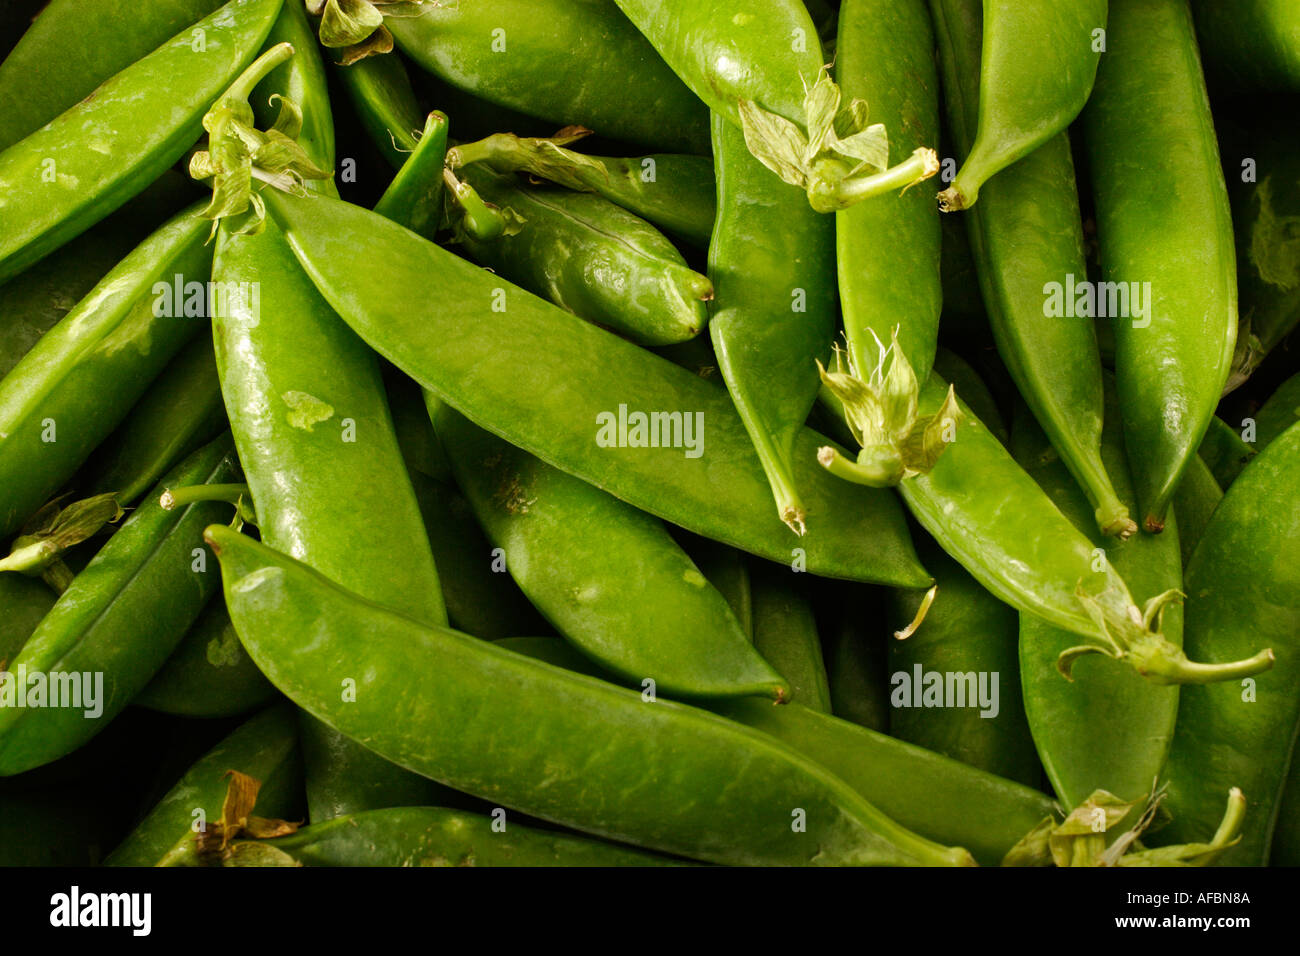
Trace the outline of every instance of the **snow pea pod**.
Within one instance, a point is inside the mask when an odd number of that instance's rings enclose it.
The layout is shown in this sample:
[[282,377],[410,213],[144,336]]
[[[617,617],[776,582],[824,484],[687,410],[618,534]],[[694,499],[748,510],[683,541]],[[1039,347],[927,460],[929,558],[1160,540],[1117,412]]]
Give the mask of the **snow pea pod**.
[[[156,497],[171,486],[224,483],[238,478],[238,467],[229,438],[223,437],[194,453],[166,476],[147,503],[135,511],[66,590],[10,665],[0,712],[0,775],[7,776],[45,764],[79,747],[108,725],[159,669],[217,588],[217,575],[210,573],[197,529],[229,516],[229,508],[219,502],[201,502],[173,511],[163,510]],[[34,705],[37,690],[46,703]],[[34,702],[24,706],[20,691]]]
[[951,186],[939,194],[940,208],[947,212],[973,207],[985,182],[1064,131],[1079,114],[1089,98],[1096,77],[1107,24],[1108,0],[1046,0],[1028,3],[1023,0],[984,0],[981,61],[978,88],[978,124],[972,116],[973,142]]
[[804,534],[806,509],[794,472],[795,444],[818,392],[817,362],[828,355],[834,328],[834,222],[813,211],[795,189],[773,177],[747,150],[742,133],[715,113],[712,125],[719,208],[709,249],[709,274],[715,288],[709,330],[721,373],[763,467],[780,519],[798,534]]
[[1270,643],[1278,656],[1275,670],[1250,682],[1235,682],[1213,687],[1188,687],[1181,690],[1177,726],[1164,775],[1169,787],[1167,806],[1175,819],[1156,836],[1160,843],[1179,842],[1212,826],[1223,792],[1238,786],[1249,799],[1242,840],[1221,858],[1222,865],[1265,865],[1300,718],[1300,699],[1294,691],[1300,670],[1300,426],[1293,426],[1259,454],[1226,492],[1188,567],[1186,645],[1191,654],[1224,659],[1261,639]]
[[[639,694],[541,663],[447,629],[426,626],[352,596],[309,569],[226,528],[214,525],[207,532],[222,561],[232,619],[250,655],[287,696],[376,751],[453,786],[536,816],[612,839],[712,862],[735,864],[960,864],[970,859],[964,850],[943,848],[895,825],[832,775],[780,743],[699,710],[661,699],[645,704]],[[357,679],[355,703],[340,702],[337,680]],[[789,813],[799,807],[806,832],[794,833]]]
[[1214,413],[1232,362],[1237,326],[1236,268],[1229,204],[1190,15],[1185,0],[1115,0],[1111,3],[1107,54],[1099,71],[1095,90],[1082,117],[1095,201],[1103,279],[1130,293],[1128,315],[1115,316],[1116,374],[1130,460],[1146,531],[1160,531],[1169,502]]
[[435,110],[427,116],[420,139],[374,208],[377,213],[394,220],[432,241],[440,227],[442,215],[444,168],[446,163],[448,120],[447,115]]
[[[673,364],[570,315],[364,209],[321,196],[305,199],[270,190],[264,196],[301,264],[334,309],[375,349],[462,414],[510,442],[646,511],[694,531],[778,561],[790,561],[792,537],[772,511],[770,493],[760,465],[727,393]],[[852,488],[824,472],[812,458],[821,437],[805,431],[796,442],[796,474],[810,515],[826,517],[800,541],[810,571],[831,576],[922,586],[929,580],[915,560],[896,501],[882,490]],[[681,411],[682,430],[663,438],[680,447],[650,449],[648,432],[619,430],[619,415],[626,424],[653,410],[661,426]],[[357,271],[350,262],[360,240],[370,253],[382,250],[389,269]],[[706,424],[705,447],[685,447],[702,419]],[[411,302],[438,301],[443,306],[432,315],[411,309]]]
[[109,272],[92,291],[35,345],[0,383],[0,538],[7,537],[54,493],[121,420],[167,362],[200,328],[204,296],[172,294],[177,287],[208,280],[211,252],[204,245],[208,224],[190,208],[164,224]]
[[1195,21],[1201,54],[1212,77],[1230,91],[1300,91],[1300,10],[1289,0],[1239,0],[1235,3],[1224,4],[1215,0],[1192,0],[1191,6]]
[[608,137],[686,152],[708,153],[707,112],[610,0],[498,0],[491,4],[430,5],[420,16],[385,20],[399,49],[423,68],[451,84],[484,99],[561,125],[580,124]]
[[[1067,135],[1061,133],[1047,139],[1040,148],[990,182],[979,205],[967,215],[968,234],[988,318],[999,353],[1020,392],[1094,506],[1097,524],[1105,533],[1127,537],[1137,530],[1126,506],[1119,500],[1100,453],[1104,401],[1100,357],[1092,321],[1073,317],[1073,282],[1086,283],[1087,269],[1073,164]],[[932,0],[944,75],[949,124],[959,151],[972,151],[977,97],[982,106],[985,89],[977,80],[980,69],[980,17],[978,0]]]
[[219,821],[228,786],[227,771],[236,770],[261,781],[255,811],[265,818],[288,817],[301,803],[302,776],[296,716],[291,705],[285,703],[269,708],[244,723],[189,769],[153,810],[105,860],[108,866],[157,866],[193,858],[196,821],[207,827]]
[[[721,594],[714,589],[656,519],[494,437],[433,398],[430,414],[457,479],[486,535],[503,551],[507,568],[525,594],[563,636],[610,671],[635,682],[653,680],[659,691],[672,696],[707,697],[755,694],[783,699],[790,691],[785,679],[755,651]],[[611,566],[621,569],[616,579],[610,576]]]
[[1283,382],[1273,393],[1255,415],[1255,445],[1262,449],[1288,430],[1296,421],[1300,420],[1300,375],[1295,375]]
[[755,567],[752,594],[754,648],[789,684],[789,699],[821,713],[830,713],[830,689],[820,641],[811,603],[793,584],[789,568]]
[[202,34],[202,53],[189,28],[102,84],[93,94],[0,155],[0,278],[2,282],[71,239],[134,196],[180,158],[201,134],[201,117],[213,101],[250,62],[271,27],[283,0],[233,0],[193,27]]
[[718,542],[696,536],[670,526],[670,530],[702,574],[723,596],[746,636],[752,642],[754,633],[752,599],[752,588],[748,566],[743,553]]

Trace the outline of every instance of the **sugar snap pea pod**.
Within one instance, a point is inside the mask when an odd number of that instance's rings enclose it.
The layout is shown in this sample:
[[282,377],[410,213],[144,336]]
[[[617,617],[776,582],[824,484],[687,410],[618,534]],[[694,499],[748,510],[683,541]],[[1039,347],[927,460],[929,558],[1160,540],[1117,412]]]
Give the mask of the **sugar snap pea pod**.
[[[940,208],[947,212],[973,207],[985,182],[1064,131],[1079,114],[1092,91],[1107,26],[1108,0],[1044,0],[1038,3],[1021,0],[984,0],[981,61],[978,86],[978,125],[972,115],[973,142],[952,184],[938,195]],[[973,106],[977,96],[973,90],[970,99]]]
[[[525,594],[566,639],[614,673],[635,682],[653,680],[659,692],[672,696],[708,697],[756,694],[784,699],[790,687],[751,644],[720,592],[714,589],[656,519],[494,437],[433,398],[429,410],[458,482],[489,539],[503,551],[507,568]],[[610,580],[610,566],[621,568],[617,580]]]
[[403,807],[362,812],[310,826],[290,835],[263,841],[235,841],[223,866],[454,867],[459,866],[553,867],[670,866],[679,864],[672,859],[582,837],[536,829],[507,821],[505,830],[498,830],[494,818],[437,807]]
[[788,568],[756,567],[753,591],[753,640],[755,649],[789,683],[789,699],[821,713],[830,713],[830,692],[826,668],[812,606],[806,595],[801,593],[790,579],[792,573]]
[[0,155],[0,194],[6,198],[0,208],[0,282],[8,278],[76,236],[130,199],[184,154],[201,133],[201,118],[211,102],[253,58],[280,8],[282,0],[233,0],[192,28],[202,33],[202,53],[190,28],[102,84],[93,94]]
[[[1127,538],[1137,527],[1117,495],[1100,450],[1104,403],[1100,359],[1093,323],[1086,318],[1073,318],[1074,282],[1086,283],[1087,270],[1077,192],[1068,139],[1063,133],[1047,139],[1040,148],[992,181],[967,221],[969,239],[990,324],[999,353],[1026,401],[1093,505],[1098,525],[1105,533]],[[949,122],[958,150],[969,151],[975,134],[976,100],[983,104],[984,86],[978,84],[980,17],[978,0],[936,0],[932,5],[945,77]],[[1015,16],[994,2],[1000,16]],[[986,27],[985,56],[989,44]]]
[[403,164],[375,207],[376,212],[399,223],[429,239],[433,239],[439,227],[442,215],[444,170],[447,150],[448,120],[447,115],[435,110],[427,116],[419,142]]
[[748,565],[744,557],[739,551],[712,540],[693,535],[680,529],[669,528],[702,574],[723,596],[748,639],[753,641],[752,591]]
[[[790,561],[792,539],[771,508],[771,494],[749,440],[725,390],[518,289],[369,211],[321,196],[305,200],[272,190],[263,195],[300,262],[335,310],[377,351],[468,418],[540,458],[674,524],[778,561]],[[821,437],[806,431],[796,440],[796,475],[809,514],[827,516],[798,543],[809,571],[830,576],[924,587],[929,578],[916,563],[896,501],[884,491],[852,488],[821,471],[812,454]],[[638,447],[648,433],[626,431],[620,448],[618,416],[654,411],[661,426],[683,411],[679,445],[686,445],[702,415],[707,427],[703,449]],[[362,242],[370,255],[382,249],[388,270],[357,270],[349,261],[358,252],[353,242]],[[411,309],[412,302],[438,301],[434,314]]]
[[485,201],[510,212],[519,220],[499,238],[483,242],[466,233],[460,239],[472,260],[587,320],[615,329],[646,346],[671,344],[697,336],[708,320],[705,303],[714,296],[713,286],[706,277],[692,270],[668,238],[648,223],[598,195],[522,186],[512,174],[501,175],[479,165],[464,168],[464,179]]
[[235,769],[261,782],[255,812],[266,818],[288,817],[301,803],[302,775],[296,716],[292,707],[284,702],[266,710],[245,722],[189,769],[163,799],[105,861],[106,866],[157,866],[194,858],[194,837],[200,826],[210,827],[220,820],[229,782],[227,772]]
[[1213,474],[1199,455],[1193,460],[1185,473],[1174,498],[1174,506],[1178,521],[1180,554],[1183,568],[1187,567],[1215,509],[1222,498],[1223,492]]
[[45,6],[0,66],[0,97],[7,105],[0,119],[0,152],[32,133],[91,93],[102,81],[123,70],[220,6],[223,0],[98,0],[92,4],[81,0],[53,0]]
[[1300,375],[1295,375],[1283,382],[1273,393],[1255,415],[1255,445],[1262,449],[1290,428],[1300,417]]
[[0,605],[5,609],[0,618],[0,670],[5,670],[7,663],[14,659],[53,605],[58,595],[41,581],[17,574],[0,574]]
[[195,339],[180,352],[145,393],[115,432],[108,437],[88,462],[80,481],[89,495],[112,492],[123,507],[134,502],[175,463],[228,428],[210,339],[205,335]]
[[[1272,665],[1272,653],[1266,649],[1250,658],[1229,663],[1202,663],[1187,659],[1180,648],[1161,634],[1161,615],[1177,592],[1155,595],[1139,608],[1120,574],[1109,563],[1096,561],[1094,542],[1081,533],[973,415],[963,407],[963,418],[953,426],[950,444],[930,473],[904,481],[899,488],[912,513],[948,554],[997,597],[1024,613],[1036,614],[1056,626],[1090,640],[1059,655],[1056,665],[1066,677],[1078,657],[1097,652],[1127,663],[1156,684],[1233,680],[1259,673]],[[921,396],[922,412],[937,408],[948,399],[945,384],[933,374]]]
[[[779,742],[696,709],[663,700],[645,703],[639,694],[535,661],[446,629],[428,626],[361,600],[309,569],[226,528],[214,525],[207,531],[222,560],[232,618],[250,655],[292,700],[398,763],[525,813],[634,845],[728,864],[960,864],[970,859],[964,850],[943,848],[895,825],[835,777]],[[342,704],[336,688],[344,676],[357,680],[355,703]],[[793,832],[792,811],[804,825],[804,832]],[[391,719],[396,707],[405,715],[401,723]],[[302,640],[311,621],[312,641]]]
[[1231,485],[1258,451],[1244,440],[1241,433],[1216,415],[1211,417],[1198,449],[1198,454],[1209,468],[1220,487],[1225,490]]
[[0,384],[0,537],[7,537],[72,475],[79,465],[128,413],[130,408],[173,355],[199,331],[204,295],[190,291],[176,294],[176,288],[208,280],[211,253],[203,244],[207,228],[194,206],[168,221],[122,260],[97,286],[29,351]]
[[1275,670],[1254,680],[1181,690],[1176,730],[1164,774],[1169,787],[1167,805],[1174,818],[1171,825],[1158,833],[1158,842],[1177,842],[1204,829],[1223,790],[1239,786],[1249,800],[1242,841],[1223,856],[1223,865],[1265,865],[1293,744],[1300,724],[1300,700],[1295,691],[1300,658],[1300,431],[1295,425],[1265,448],[1226,492],[1187,569],[1187,618],[1185,642],[1189,652],[1211,658],[1228,658],[1251,643],[1270,642],[1278,656]]
[[[9,666],[10,675],[0,687],[0,775],[7,776],[45,764],[81,746],[111,722],[162,665],[218,586],[195,529],[229,516],[229,508],[217,502],[203,502],[172,511],[164,510],[154,495],[130,517],[71,584]],[[224,436],[194,453],[166,476],[155,490],[159,496],[166,487],[231,481],[239,473],[229,438]]]
[[1104,281],[1129,292],[1129,314],[1115,317],[1116,371],[1127,445],[1145,529],[1159,532],[1168,504],[1218,404],[1233,356],[1237,324],[1236,268],[1229,205],[1190,15],[1185,0],[1113,0],[1105,55],[1093,94],[1082,118],[1091,171]]
[[1213,79],[1227,91],[1300,92],[1300,11],[1288,0],[1243,0],[1229,5],[1209,0],[1193,0],[1191,6],[1195,19],[1200,52]]
[[812,211],[794,189],[770,176],[746,149],[742,133],[716,114],[712,124],[719,205],[709,252],[709,271],[715,291],[709,331],[723,378],[764,469],[780,519],[798,534],[804,534],[806,511],[802,491],[794,476],[795,444],[818,392],[817,362],[828,353],[834,327],[833,222]]
[[202,718],[229,717],[251,712],[267,705],[278,695],[274,688],[257,669],[242,647],[222,601],[212,601],[185,635],[176,649],[149,683],[134,699],[133,704],[165,713]]
[[[1032,614],[1021,613],[1019,656],[1025,707],[1036,748],[1055,791],[1064,806],[1075,808],[1097,789],[1103,789],[1125,801],[1139,801],[1149,793],[1167,755],[1178,706],[1178,688],[1150,686],[1140,675],[1107,659],[1080,660],[1072,672],[1072,685],[1060,680],[1051,663],[1078,638]],[[1089,520],[1088,504],[1040,429],[1021,411],[1015,423],[1013,454],[1060,510],[1095,547],[1095,561],[1106,563],[1122,576],[1139,604],[1183,585],[1177,526],[1172,521],[1162,536],[1139,535],[1122,542],[1106,539]],[[1118,416],[1110,415],[1102,452],[1123,496],[1132,499]],[[1176,604],[1166,609],[1162,621],[1162,634],[1171,644],[1182,645],[1184,609]]]

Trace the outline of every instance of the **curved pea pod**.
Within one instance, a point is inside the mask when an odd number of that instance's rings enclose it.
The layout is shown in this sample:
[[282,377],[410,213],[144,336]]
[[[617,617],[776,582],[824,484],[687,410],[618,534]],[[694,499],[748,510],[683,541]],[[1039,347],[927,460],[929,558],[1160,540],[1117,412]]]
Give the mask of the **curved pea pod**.
[[175,291],[208,280],[211,253],[203,244],[208,224],[191,208],[170,220],[129,254],[0,381],[0,536],[5,538],[50,498],[100,442],[112,431],[174,354],[198,332],[205,309],[203,295]]
[[[1205,463],[1222,489],[1227,490],[1258,452],[1244,440],[1242,433],[1216,415],[1211,417],[1198,449],[1198,455]],[[1258,429],[1255,436],[1258,440]]]
[[792,572],[785,568],[765,567],[756,570],[752,595],[754,648],[789,685],[789,699],[818,712],[830,712],[830,689],[817,626],[811,603],[788,578]]
[[1193,0],[1191,6],[1195,19],[1200,52],[1213,79],[1229,91],[1292,92],[1300,91],[1300,11],[1288,0],[1243,0],[1227,5],[1211,0]]
[[[829,576],[923,587],[929,579],[916,561],[897,502],[885,491],[853,488],[824,472],[813,459],[821,437],[804,430],[796,441],[795,468],[809,515],[826,517],[802,539],[794,539],[775,514],[761,465],[726,392],[666,360],[576,318],[366,210],[321,196],[303,200],[270,190],[263,195],[305,271],[342,318],[377,351],[470,420],[551,464],[672,523],[777,561],[805,560],[808,570]],[[387,269],[358,271],[352,263],[360,241],[371,255],[382,252]],[[439,302],[435,313],[412,310],[411,302]],[[650,413],[656,413],[654,442],[649,433]]]
[[[538,662],[443,628],[429,627],[351,596],[309,569],[226,528],[215,526],[207,531],[222,560],[231,616],[250,655],[294,701],[386,757],[455,787],[530,814],[607,838],[712,862],[736,864],[960,864],[970,859],[964,850],[943,848],[894,825],[842,782],[788,747],[702,711],[661,699],[645,704],[639,694]],[[336,687],[345,675],[358,681],[355,703],[341,704]],[[807,828],[795,834],[790,817],[797,807]],[[405,715],[401,723],[391,720],[396,707]],[[311,621],[312,641],[302,638]]]
[[201,119],[207,108],[254,57],[279,11],[282,0],[233,0],[210,16],[188,29],[103,83],[93,94],[0,155],[0,194],[7,198],[0,206],[0,282],[21,271],[118,208],[179,159],[202,133]]
[[301,806],[302,775],[296,716],[291,705],[285,703],[269,708],[243,724],[189,769],[153,810],[105,860],[108,866],[148,866],[169,865],[194,859],[194,840],[201,827],[209,827],[219,821],[228,787],[228,771],[234,770],[260,781],[255,813],[266,818],[288,817]]
[[0,577],[0,607],[4,607],[4,613],[0,617],[0,670],[6,670],[8,662],[13,661],[55,602],[57,595],[41,581],[20,574],[2,573]]
[[1300,419],[1300,375],[1295,375],[1283,382],[1273,393],[1255,415],[1255,443],[1260,449],[1265,447],[1288,430]]
[[707,118],[704,108],[609,0],[500,0],[493,4],[428,5],[418,17],[390,18],[384,21],[399,49],[422,67],[451,84],[484,99],[561,125],[578,123],[608,137],[689,152],[707,153]]
[[[1061,680],[1052,663],[1078,639],[1031,613],[1021,613],[1019,656],[1026,712],[1039,756],[1062,805],[1075,808],[1100,788],[1126,801],[1141,801],[1149,793],[1167,755],[1177,713],[1179,690],[1174,687],[1154,687],[1134,671],[1098,657],[1080,659],[1072,670],[1073,684]],[[1094,546],[1094,561],[1106,563],[1124,579],[1139,604],[1183,585],[1179,535],[1182,527],[1171,521],[1161,536],[1142,534],[1121,542],[1099,534],[1090,518],[1090,506],[1037,425],[1022,413],[1015,423],[1013,453],[1058,508]],[[1132,499],[1119,421],[1113,419],[1103,438],[1103,455],[1125,501]],[[1172,645],[1183,645],[1184,609],[1175,603],[1164,611],[1162,633]]]
[[813,211],[795,189],[773,178],[747,151],[742,134],[716,114],[712,125],[720,210],[709,249],[709,273],[714,285],[710,334],[722,376],[763,466],[780,519],[799,535],[805,531],[806,507],[794,471],[795,444],[818,392],[817,362],[828,354],[835,323],[833,222]]
[[[1230,369],[1237,330],[1236,266],[1229,204],[1190,14],[1184,0],[1117,0],[1111,6],[1106,55],[1099,70],[1096,87],[1082,118],[1091,170],[1103,277],[1121,314],[1112,321],[1116,344],[1116,373],[1127,446],[1145,529],[1159,532],[1173,494],[1214,413]],[[1130,308],[1122,309],[1124,292]]]
[[[983,5],[982,50],[978,90],[978,124],[971,147],[951,186],[939,194],[940,209],[951,211],[973,207],[985,182],[1065,130],[1084,108],[1096,79],[1100,54],[1105,47],[1108,0],[1051,0],[1027,3],[1022,0],[985,0]],[[933,0],[936,7],[946,0]]]
[[757,694],[781,699],[789,692],[785,680],[756,651],[720,593],[714,589],[656,519],[484,432],[435,399],[429,403],[435,426],[457,479],[486,535],[502,550],[506,566],[527,597],[569,641],[609,670],[639,684],[649,678],[663,694],[705,697]]
[[498,830],[498,821],[491,817],[438,807],[402,807],[364,812],[313,825],[287,836],[263,841],[234,841],[223,866],[436,867],[558,867],[663,866],[681,865],[675,860],[607,843],[556,832],[536,829],[507,821],[503,830]]
[[69,586],[9,666],[9,675],[0,682],[0,775],[12,775],[49,762],[81,746],[111,722],[163,664],[217,587],[217,577],[209,566],[198,528],[229,516],[229,507],[219,502],[201,502],[173,511],[164,510],[156,498],[167,488],[183,485],[218,484],[238,479],[238,466],[228,437],[223,437],[194,453],[164,478],[147,503],[136,510]]
[[398,222],[432,241],[441,225],[444,197],[443,189],[449,127],[447,115],[435,110],[426,117],[421,137],[374,208],[377,213]]
[[1181,690],[1177,725],[1164,776],[1169,786],[1167,804],[1174,821],[1155,837],[1160,843],[1178,842],[1211,829],[1224,791],[1239,786],[1248,800],[1242,840],[1221,858],[1224,865],[1265,865],[1300,718],[1300,699],[1295,692],[1300,656],[1300,427],[1293,426],[1260,454],[1226,492],[1195,553],[1186,574],[1187,612],[1185,642],[1188,652],[1212,659],[1227,659],[1250,644],[1271,643],[1278,659],[1274,670],[1251,681],[1235,681],[1212,687],[1188,687]]
[[708,321],[705,302],[714,296],[713,286],[706,277],[692,270],[670,241],[650,224],[597,195],[523,186],[511,175],[501,175],[478,166],[465,168],[465,180],[486,201],[511,212],[521,220],[496,239],[481,241],[466,233],[460,238],[471,259],[582,318],[616,330],[644,346],[665,345],[695,337]]
[[215,601],[209,604],[162,667],[133,701],[135,705],[170,714],[202,718],[230,717],[248,713],[270,703],[278,695],[275,689],[260,673],[240,644],[223,602]]
[[392,167],[400,170],[417,144],[417,133],[423,126],[423,114],[401,57],[394,55],[370,56],[335,70],[334,74],[346,91],[369,138],[381,151]]

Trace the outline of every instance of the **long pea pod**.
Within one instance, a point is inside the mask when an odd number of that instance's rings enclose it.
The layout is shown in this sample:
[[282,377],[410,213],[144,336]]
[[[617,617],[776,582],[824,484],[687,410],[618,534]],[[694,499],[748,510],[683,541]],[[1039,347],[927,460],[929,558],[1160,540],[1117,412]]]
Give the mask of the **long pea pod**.
[[709,251],[709,273],[715,287],[709,329],[721,373],[763,467],[780,519],[799,535],[805,532],[806,507],[794,471],[795,444],[818,392],[817,362],[827,354],[834,327],[833,222],[813,211],[794,188],[773,178],[748,152],[741,133],[715,113],[712,126],[719,207]]
[[947,212],[973,207],[985,182],[1064,131],[1079,114],[1090,96],[1097,73],[1100,53],[1105,47],[1108,0],[984,0],[978,95],[978,121],[972,116],[970,124],[973,132],[964,161],[951,185],[938,195],[940,208]]
[[188,29],[103,83],[93,94],[0,155],[0,278],[2,282],[71,239],[134,196],[180,158],[201,134],[201,118],[210,104],[255,55],[278,13],[283,0],[233,0],[193,27],[202,34],[201,44]]
[[755,567],[752,599],[754,648],[789,685],[788,699],[820,713],[830,713],[830,689],[819,635],[811,601],[796,585],[788,568]]
[[[884,491],[854,489],[822,472],[812,457],[821,437],[805,430],[796,441],[796,473],[810,517],[827,516],[802,539],[794,539],[772,510],[770,492],[749,439],[725,391],[664,360],[560,310],[366,210],[322,196],[305,199],[270,190],[263,195],[300,262],[332,307],[378,352],[474,422],[552,464],[673,523],[777,561],[806,558],[808,570],[828,576],[921,586],[929,580],[916,561],[895,501]],[[647,433],[619,432],[619,416],[634,413],[660,412],[659,424],[682,423],[666,440],[679,446],[652,448]],[[381,251],[390,266],[382,274],[351,265],[362,240],[369,256]],[[430,314],[413,308],[411,304],[433,301],[441,306]],[[698,441],[698,421],[705,422],[704,447],[685,447]],[[803,556],[790,554],[796,540]]]
[[1300,10],[1289,0],[1239,0],[1235,3],[1225,4],[1210,0],[1192,0],[1191,6],[1195,19],[1200,50],[1213,79],[1223,83],[1227,90],[1235,92],[1300,92]]
[[1114,316],[1118,389],[1128,451],[1145,530],[1159,532],[1170,500],[1213,415],[1231,366],[1237,329],[1236,269],[1229,204],[1190,15],[1185,0],[1112,0],[1106,52],[1092,97],[1082,117],[1093,187],[1103,279],[1129,294],[1129,314]]

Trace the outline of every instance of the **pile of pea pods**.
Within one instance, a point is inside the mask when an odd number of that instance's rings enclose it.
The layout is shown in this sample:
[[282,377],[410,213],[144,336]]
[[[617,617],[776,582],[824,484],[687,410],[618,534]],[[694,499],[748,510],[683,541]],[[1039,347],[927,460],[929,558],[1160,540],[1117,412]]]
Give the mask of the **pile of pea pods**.
[[30,3],[0,61],[0,864],[167,866],[653,866],[657,865],[1176,866],[1300,864],[1300,425],[1300,4],[1252,0],[52,0]]

